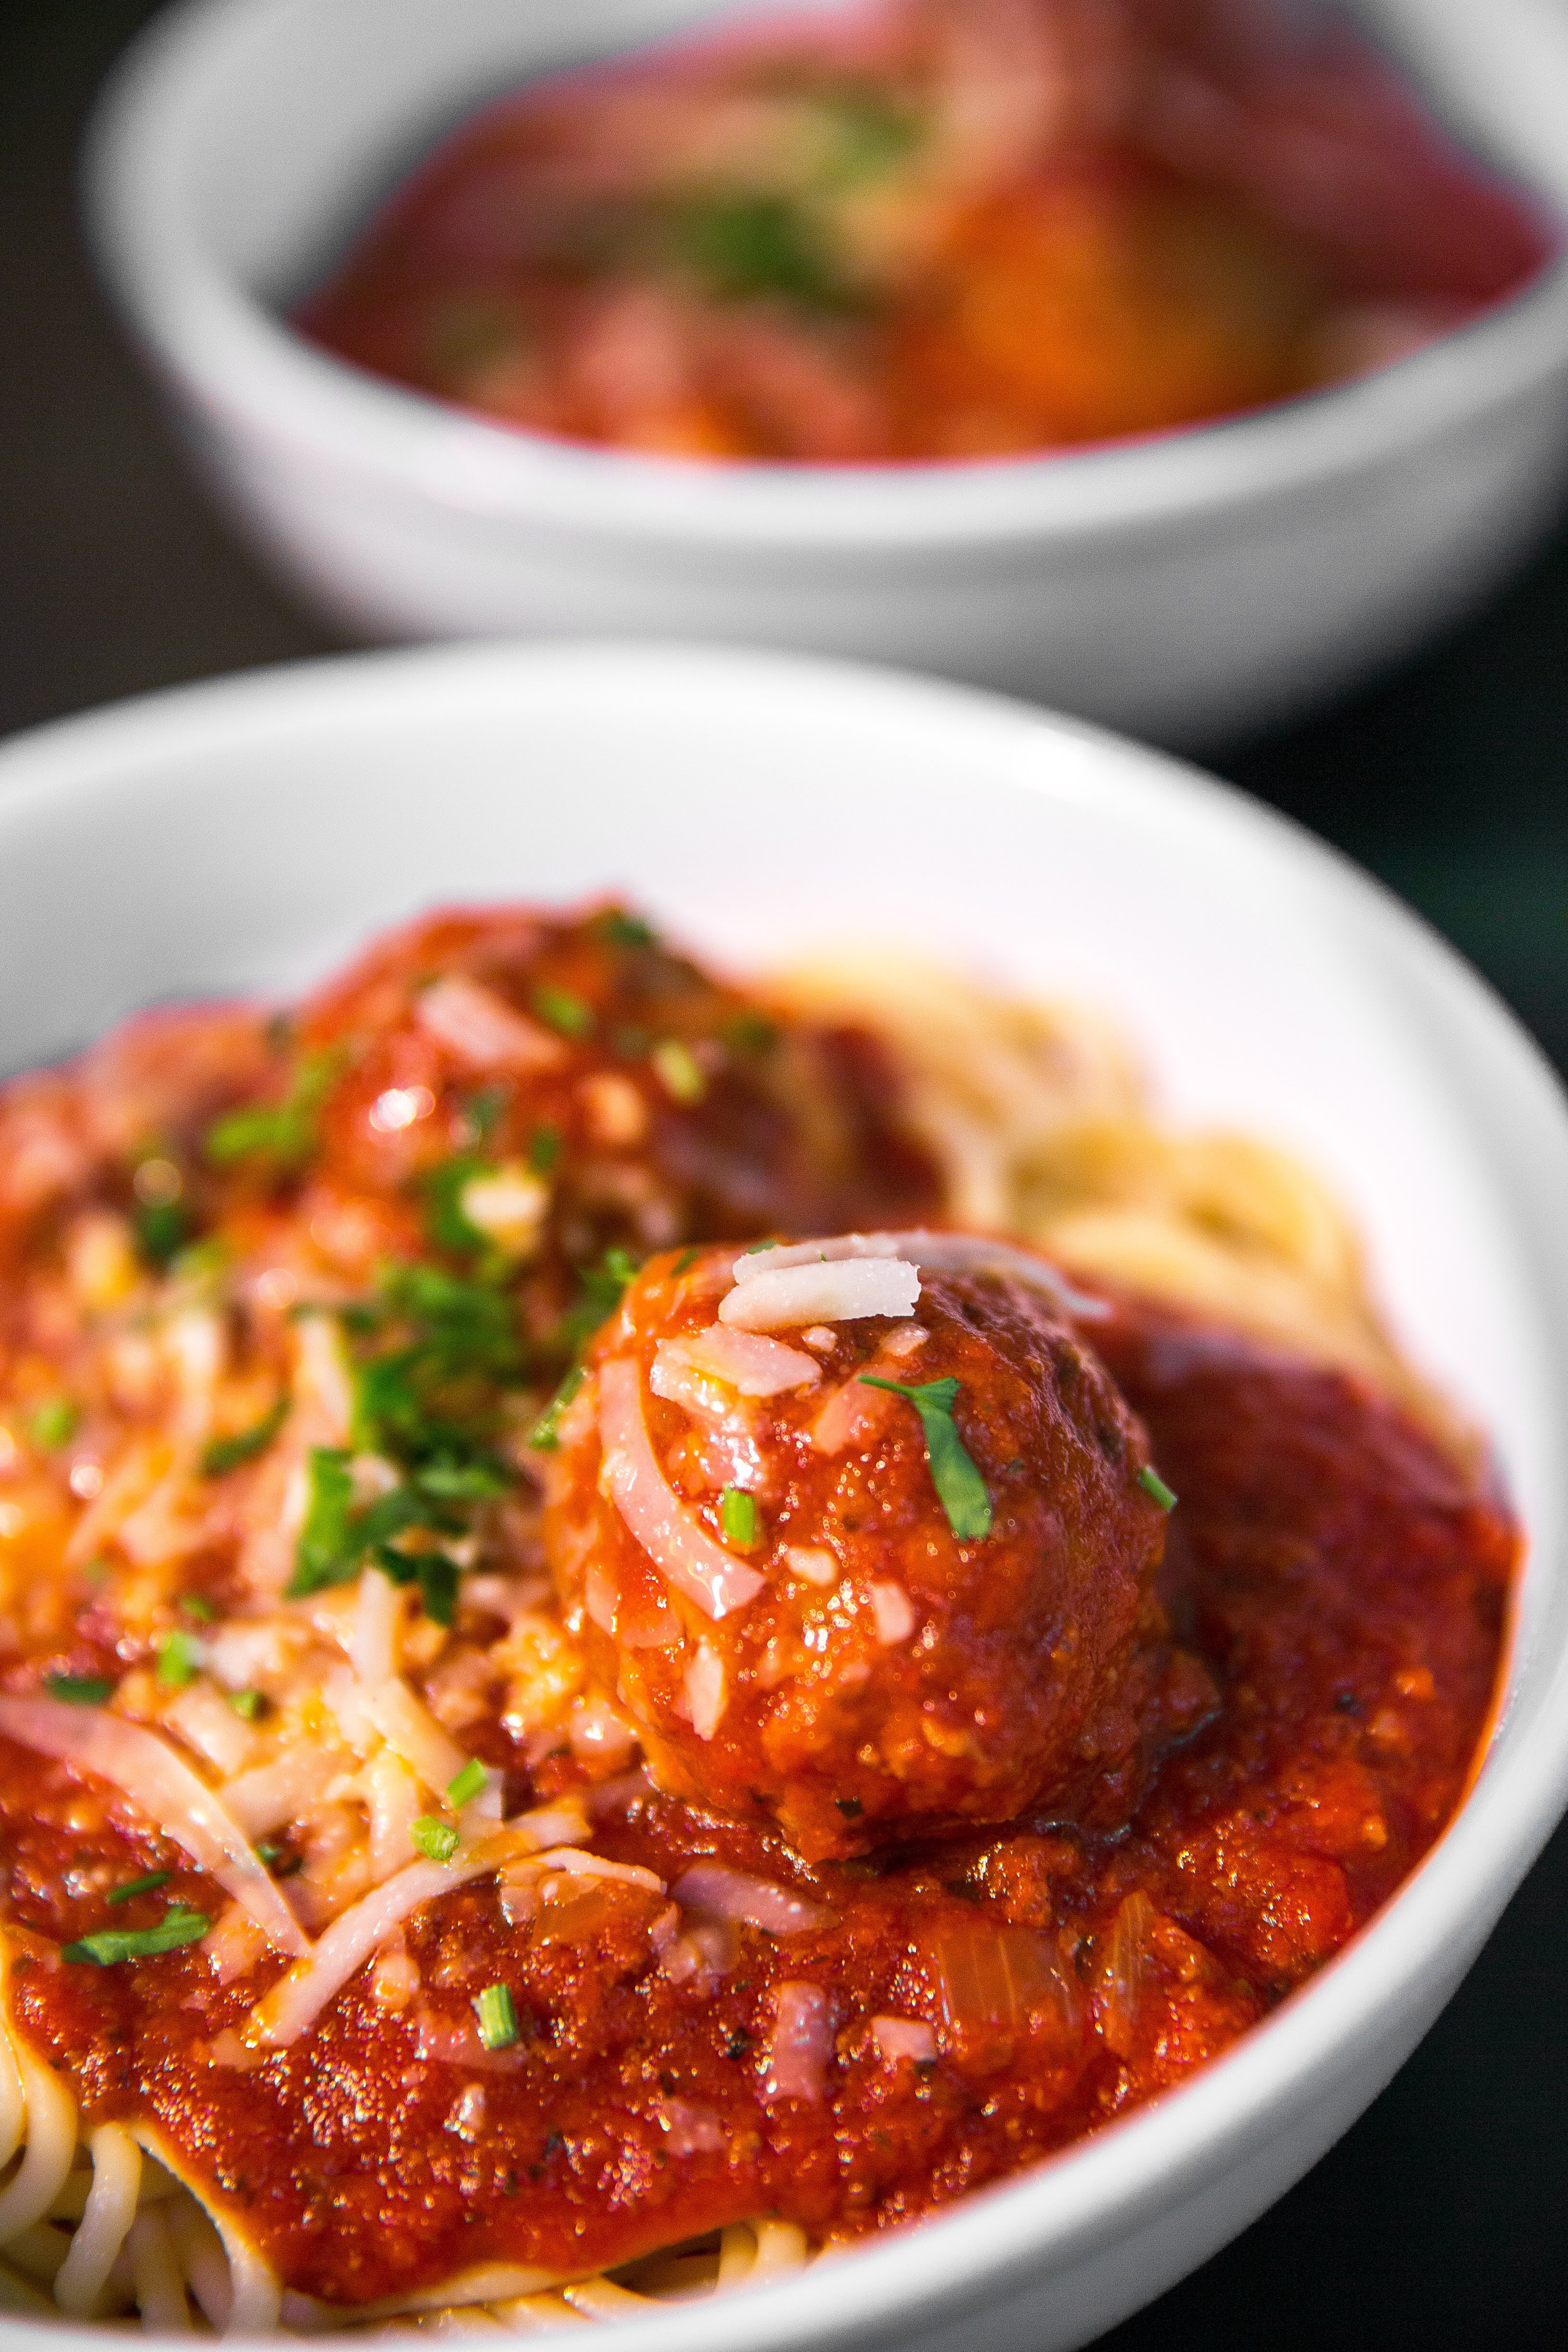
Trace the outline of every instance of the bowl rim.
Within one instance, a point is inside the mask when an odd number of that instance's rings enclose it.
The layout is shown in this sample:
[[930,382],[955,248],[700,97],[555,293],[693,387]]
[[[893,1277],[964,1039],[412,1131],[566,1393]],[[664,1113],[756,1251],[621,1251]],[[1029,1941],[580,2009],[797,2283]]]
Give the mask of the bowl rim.
[[[150,758],[201,752],[212,773],[201,789],[223,792],[224,749],[265,740],[269,722],[331,746],[392,709],[472,709],[497,697],[525,709],[531,691],[626,696],[658,681],[700,699],[718,680],[820,704],[964,727],[1019,795],[1049,789],[1044,756],[1033,782],[1022,769],[1064,738],[1088,748],[1102,771],[1093,788],[1131,820],[1159,808],[1287,866],[1305,861],[1322,894],[1313,918],[1373,944],[1394,986],[1445,1034],[1465,1030],[1531,1143],[1510,1171],[1530,1192],[1494,1213],[1521,1234],[1555,1308],[1553,1354],[1538,1368],[1543,1395],[1568,1391],[1568,1242],[1550,1207],[1568,1179],[1568,1101],[1544,1057],[1493,992],[1436,933],[1357,866],[1284,817],[1182,761],[1092,726],[981,692],[855,664],[784,655],[569,641],[546,646],[462,646],[342,656],[167,690],[49,724],[0,747],[0,850],[144,785]],[[1568,1620],[1554,1642],[1524,1657],[1514,1641],[1500,1724],[1511,1721],[1510,1747],[1492,1749],[1459,1811],[1418,1868],[1339,1956],[1228,2051],[1169,2094],[1030,2172],[973,2195],[919,2226],[775,2283],[736,2307],[728,2297],[626,2323],[634,2352],[729,2352],[739,2317],[763,2352],[811,2345],[868,2343],[894,2328],[952,2318],[1102,2252],[1142,2222],[1191,2202],[1209,2181],[1265,2152],[1279,2124],[1348,2074],[1418,1989],[1492,1924],[1568,1800]],[[1550,1558],[1536,1545],[1535,1576],[1563,1578],[1568,1534],[1559,1526]],[[90,2352],[101,2336],[49,2321],[49,2341]],[[1457,1060],[1453,1100],[1473,1129],[1481,1108],[1466,1101]]]
[[[581,445],[501,425],[370,374],[309,343],[216,258],[184,196],[183,172],[204,134],[205,81],[246,46],[286,32],[294,0],[175,0],[131,43],[97,100],[83,156],[85,211],[98,260],[132,329],[158,365],[195,397],[199,415],[289,448],[299,460],[405,493],[457,515],[745,551],[975,550],[1106,537],[1309,491],[1322,481],[1368,471],[1483,419],[1495,419],[1568,372],[1568,245],[1521,289],[1420,351],[1374,373],[1215,422],[1039,457],[892,466],[734,463],[725,465]],[[1568,231],[1568,190],[1549,191],[1521,165],[1521,184]],[[1529,0],[1493,0],[1525,19],[1538,14]]]

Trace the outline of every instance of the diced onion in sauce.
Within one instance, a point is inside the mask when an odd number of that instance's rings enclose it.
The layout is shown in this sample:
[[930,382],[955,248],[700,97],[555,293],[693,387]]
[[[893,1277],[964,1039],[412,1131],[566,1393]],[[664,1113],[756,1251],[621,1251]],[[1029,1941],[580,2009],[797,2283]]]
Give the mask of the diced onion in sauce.
[[832,1913],[775,1882],[736,1871],[716,1863],[699,1863],[690,1867],[670,1889],[675,1898],[684,1908],[740,1924],[752,1925],[778,1937],[805,1933],[828,1924]]
[[765,2105],[789,2099],[819,2104],[825,2096],[826,2067],[833,2054],[834,2034],[826,1994],[817,1986],[803,1982],[782,1982],[773,1991],[774,2023],[767,2045],[766,2062],[759,2090]]

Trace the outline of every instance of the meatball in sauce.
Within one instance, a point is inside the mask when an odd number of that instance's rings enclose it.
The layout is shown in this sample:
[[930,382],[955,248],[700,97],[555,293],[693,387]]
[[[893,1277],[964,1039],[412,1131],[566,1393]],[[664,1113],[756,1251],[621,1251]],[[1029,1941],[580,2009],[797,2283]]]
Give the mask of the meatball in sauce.
[[1077,1326],[1095,1310],[1022,1252],[921,1234],[665,1255],[647,1265],[590,1353],[588,1377],[561,1426],[545,1533],[565,1607],[641,1735],[653,1777],[668,1793],[776,1828],[808,1859],[841,1857],[1033,1810],[1107,1828],[1129,1817],[1161,1748],[1203,1717],[1212,1696],[1202,1668],[1173,1649],[1155,1588],[1169,1502],[1137,1422]]

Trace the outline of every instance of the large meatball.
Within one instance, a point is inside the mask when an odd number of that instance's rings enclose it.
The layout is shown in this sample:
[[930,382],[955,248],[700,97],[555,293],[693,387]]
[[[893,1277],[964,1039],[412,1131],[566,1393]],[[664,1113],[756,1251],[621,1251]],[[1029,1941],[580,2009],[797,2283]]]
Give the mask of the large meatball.
[[1010,1252],[927,1235],[845,1239],[736,1257],[733,1246],[653,1259],[595,1341],[551,1474],[545,1537],[565,1607],[641,1734],[653,1777],[667,1791],[777,1827],[808,1858],[847,1855],[958,1824],[1011,1819],[1027,1808],[1068,1817],[1125,1811],[1168,1677],[1163,1616],[1151,1591],[1167,1522],[1142,1431],[1052,1290],[1049,1271]]

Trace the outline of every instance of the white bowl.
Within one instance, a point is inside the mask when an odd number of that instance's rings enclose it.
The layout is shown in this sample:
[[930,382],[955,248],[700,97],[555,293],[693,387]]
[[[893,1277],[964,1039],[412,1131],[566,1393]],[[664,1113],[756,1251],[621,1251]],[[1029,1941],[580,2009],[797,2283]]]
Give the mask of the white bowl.
[[855,929],[957,955],[1027,988],[1070,987],[1105,1003],[1145,1044],[1174,1111],[1238,1121],[1310,1153],[1355,1205],[1396,1325],[1415,1355],[1492,1430],[1531,1543],[1504,1710],[1479,1780],[1452,1827],[1379,1917],[1300,1994],[1184,2086],[1049,2164],[898,2237],[733,2303],[689,2305],[616,2333],[625,2352],[825,2352],[895,2344],[908,2352],[1052,2352],[1087,2340],[1200,2263],[1305,2171],[1384,2085],[1458,1985],[1568,1795],[1568,1116],[1546,1066],[1499,1003],[1445,946],[1354,868],[1247,799],[1135,746],[959,689],[777,656],[582,647],[449,649],[347,658],[161,696],[44,730],[0,751],[0,1067],[60,1053],[150,999],[300,981],[381,925],[446,898],[560,897],[625,886],[699,945],[745,966]]
[[[1113,448],[1040,460],[905,468],[703,466],[578,447],[488,424],[350,369],[299,339],[280,319],[368,205],[440,130],[495,91],[563,60],[620,48],[714,12],[712,0],[189,0],[157,18],[113,81],[89,152],[89,218],[108,279],[171,394],[195,456],[227,507],[313,602],[357,632],[395,636],[598,632],[765,643],[891,659],[1028,693],[1167,740],[1194,740],[1283,714],[1402,651],[1488,589],[1552,520],[1568,454],[1568,268],[1427,351],[1374,377],[1229,423]],[[1568,15],[1552,0],[1365,0],[1368,16],[1462,131],[1568,218]]]

